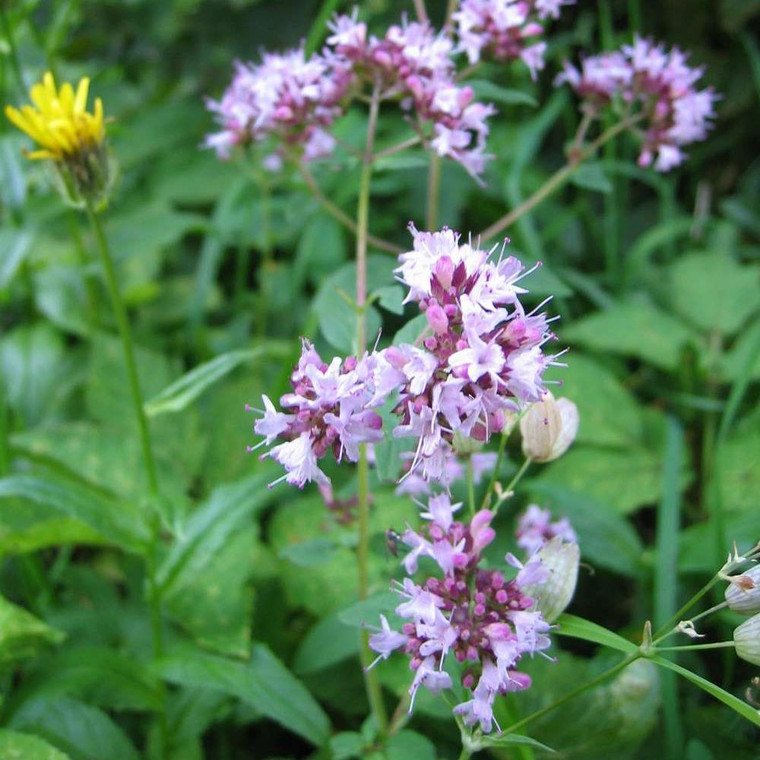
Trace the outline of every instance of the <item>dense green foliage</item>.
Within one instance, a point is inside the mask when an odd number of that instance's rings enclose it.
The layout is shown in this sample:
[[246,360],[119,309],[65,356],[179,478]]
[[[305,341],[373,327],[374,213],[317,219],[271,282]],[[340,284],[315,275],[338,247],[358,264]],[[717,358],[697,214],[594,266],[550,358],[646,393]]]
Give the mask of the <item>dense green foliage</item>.
[[[160,499],[150,496],[114,319],[85,216],[62,205],[44,164],[25,161],[20,148],[29,143],[3,119],[0,140],[0,758],[83,760],[385,757],[391,760],[454,758],[459,753],[459,735],[444,703],[420,693],[411,722],[375,755],[358,653],[360,626],[395,604],[385,591],[399,564],[385,549],[384,533],[413,519],[414,508],[387,483],[373,483],[370,600],[356,602],[355,526],[327,510],[316,488],[265,487],[282,473],[245,449],[256,441],[244,405],[284,394],[301,335],[310,336],[325,357],[350,351],[356,316],[343,294],[353,288],[353,235],[326,212],[299,175],[266,173],[255,160],[222,162],[199,144],[214,125],[203,98],[219,96],[229,80],[232,60],[325,37],[317,14],[345,4],[259,0],[20,0],[1,4],[0,87],[3,103],[26,103],[28,87],[48,68],[62,81],[89,75],[112,120],[107,131],[121,173],[103,221],[137,342],[137,362],[159,470]],[[760,540],[760,169],[756,135],[760,109],[760,45],[748,29],[760,19],[758,2],[579,2],[550,34],[547,71],[534,83],[523,68],[489,65],[477,76],[500,87],[483,93],[497,104],[483,188],[455,164],[444,163],[437,222],[474,235],[529,196],[558,166],[579,118],[573,96],[550,85],[563,57],[615,47],[638,29],[686,49],[722,97],[715,132],[688,150],[688,163],[667,176],[636,167],[633,143],[618,140],[576,172],[571,182],[508,229],[511,253],[545,265],[526,282],[531,307],[550,295],[568,368],[550,370],[580,410],[581,428],[574,446],[562,459],[529,471],[518,498],[498,515],[506,536],[521,507],[532,500],[572,519],[586,564],[570,611],[639,644],[644,620],[660,626],[720,568],[734,540],[742,552]],[[643,661],[531,724],[529,734],[564,758],[751,758],[757,755],[758,727],[676,675]],[[409,248],[408,220],[425,227],[428,154],[418,150],[390,157],[375,168],[370,232],[403,249]],[[500,701],[500,722],[509,726],[618,661],[581,627],[579,638],[561,638],[555,664],[538,658],[528,666],[536,687]],[[737,659],[732,649],[679,653],[677,663],[758,708],[757,669]],[[392,276],[395,258],[370,246],[368,335],[393,336],[407,315]],[[360,166],[327,161],[313,169],[322,192],[351,218],[355,214]],[[402,656],[377,670],[391,709],[408,688],[409,671]],[[361,10],[378,29],[413,9],[411,3],[371,0]],[[154,659],[148,597],[162,597],[163,656]],[[728,640],[740,616],[723,612],[698,629],[715,640]],[[344,143],[361,146],[367,117],[357,110],[341,127]],[[549,757],[539,745],[504,746],[485,751],[495,757]],[[329,469],[340,497],[356,492],[352,468]],[[382,145],[407,137],[401,117],[381,123]],[[498,473],[507,482],[520,463],[518,442]],[[160,546],[151,548],[155,514],[160,516]],[[446,3],[429,3],[434,22]],[[493,557],[513,547],[501,537]]]

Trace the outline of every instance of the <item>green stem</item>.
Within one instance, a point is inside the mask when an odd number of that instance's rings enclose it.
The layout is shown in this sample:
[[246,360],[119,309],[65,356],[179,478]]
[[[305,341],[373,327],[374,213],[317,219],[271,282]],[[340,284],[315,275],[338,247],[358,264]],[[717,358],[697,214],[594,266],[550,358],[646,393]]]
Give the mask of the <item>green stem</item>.
[[623,120],[605,131],[585,148],[571,155],[566,164],[556,172],[531,196],[516,208],[499,219],[483,231],[479,237],[482,241],[486,241],[511,225],[563,185],[583,162],[595,154],[600,147],[640,120],[641,116],[635,116]]
[[437,216],[439,200],[440,183],[441,175],[441,157],[433,151],[430,155],[430,162],[428,174],[427,191],[426,228],[429,231],[433,231],[437,225]]
[[693,650],[712,649],[734,647],[735,645],[733,641],[727,641],[723,642],[716,642],[701,644],[687,645],[668,647],[656,647],[653,651],[657,653],[667,651],[672,651],[672,652]]
[[95,326],[99,326],[98,313],[98,292],[91,275],[87,270],[90,263],[81,235],[79,218],[72,208],[68,216],[70,233],[73,240],[78,263],[82,271],[88,310],[90,319]]
[[[330,215],[354,234],[358,234],[358,228],[356,222],[325,196],[321,191],[314,177],[306,166],[301,162],[298,168],[311,194]],[[366,241],[379,250],[396,255],[402,253],[404,249],[390,242],[367,233]]]
[[[359,358],[364,352],[366,345],[367,256],[371,176],[375,133],[379,109],[379,89],[375,87],[371,101],[357,207],[356,238],[356,295],[357,317],[356,354]],[[358,594],[360,600],[366,599],[369,592],[369,544],[370,540],[369,517],[370,494],[369,489],[369,468],[366,445],[360,445],[357,469],[358,491],[357,495],[358,531],[358,541],[356,554],[358,575]],[[367,695],[371,710],[381,735],[386,735],[388,730],[388,720],[376,669],[370,668],[373,656],[368,643],[368,632],[361,631],[361,658]]]
[[[689,621],[693,623],[728,606],[728,602],[724,601],[715,605],[704,611],[690,618]],[[661,641],[670,636],[681,632],[677,624],[676,626],[669,631],[661,636],[653,642]]]
[[720,579],[718,575],[716,575],[709,581],[662,626],[656,631],[653,637],[653,644],[655,644],[669,634],[674,625],[683,619],[684,613],[689,609],[706,594],[707,594]]
[[466,472],[466,478],[469,506],[471,515],[475,514],[476,507],[475,500],[474,471],[472,461],[472,457],[471,455],[467,457]]
[[[146,573],[148,581],[153,653],[155,659],[159,659],[163,653],[162,611],[160,589],[156,579],[157,573],[157,552],[160,539],[160,520],[157,503],[159,492],[156,467],[135,358],[134,347],[127,311],[121,295],[113,262],[103,229],[93,205],[87,201],[86,212],[94,233],[117,326],[120,335],[135,416],[137,422],[149,492],[153,501],[152,535],[146,558]],[[167,722],[165,708],[159,714],[159,733],[162,757],[167,755]],[[162,687],[162,696],[166,695]]]
[[515,475],[509,483],[503,490],[499,498],[494,506],[494,512],[497,512],[502,503],[508,498],[533,461],[533,458],[527,457]]
[[638,652],[629,656],[615,666],[609,669],[590,681],[569,692],[562,697],[550,704],[536,711],[528,716],[513,724],[504,730],[505,734],[512,733],[526,725],[559,707],[587,690],[594,688],[615,675],[643,656],[642,652]]

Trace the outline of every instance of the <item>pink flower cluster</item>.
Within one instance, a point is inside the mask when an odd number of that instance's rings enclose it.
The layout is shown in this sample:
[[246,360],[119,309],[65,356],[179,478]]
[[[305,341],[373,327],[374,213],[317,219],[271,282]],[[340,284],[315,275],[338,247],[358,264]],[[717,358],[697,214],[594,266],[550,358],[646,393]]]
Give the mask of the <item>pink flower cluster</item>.
[[209,101],[209,108],[217,114],[222,130],[206,138],[206,146],[215,149],[220,157],[227,158],[234,146],[275,136],[286,146],[297,148],[301,158],[307,161],[330,154],[336,143],[328,130],[337,118],[345,113],[354,98],[377,88],[380,101],[397,100],[404,111],[413,115],[412,125],[439,155],[452,158],[475,177],[481,175],[488,157],[484,150],[488,131],[487,118],[496,112],[493,106],[475,102],[472,88],[457,85],[452,40],[425,24],[410,22],[391,26],[382,38],[368,35],[366,25],[353,16],[341,15],[332,20],[326,47],[306,60],[302,48],[282,55],[267,54],[260,65],[237,63],[234,80],[220,101]]
[[544,32],[542,24],[548,17],[558,18],[562,5],[571,4],[575,0],[463,0],[453,16],[461,47],[466,53],[471,65],[486,57],[502,61],[521,59],[529,69],[534,79],[544,66],[543,56],[546,49],[546,43],[535,39]]
[[398,616],[407,620],[400,633],[391,629],[385,617],[381,618],[382,630],[370,637],[370,647],[379,654],[377,662],[401,647],[411,656],[410,667],[415,673],[409,692],[412,698],[411,711],[417,690],[423,685],[434,694],[452,687],[452,679],[444,669],[445,659],[450,654],[463,665],[462,684],[472,697],[453,708],[468,726],[479,724],[483,732],[491,732],[493,723],[493,703],[497,694],[526,689],[531,685],[530,677],[516,669],[522,655],[543,651],[550,646],[549,625],[534,608],[533,599],[522,591],[528,585],[535,587],[546,580],[547,572],[539,559],[531,560],[524,566],[510,554],[505,560],[519,570],[514,580],[507,580],[500,570],[485,570],[478,567],[483,549],[494,539],[495,533],[490,524],[494,514],[486,509],[476,513],[467,525],[454,519],[453,515],[462,505],[451,503],[448,496],[443,494],[430,499],[427,512],[420,515],[429,523],[418,533],[407,529],[401,539],[411,550],[402,562],[408,574],[416,572],[419,556],[433,558],[444,577],[430,577],[420,585],[407,578],[395,588],[403,600],[395,610]]
[[384,349],[384,360],[404,376],[397,409],[402,423],[393,431],[396,437],[415,436],[418,442],[411,470],[419,468],[425,480],[440,480],[445,470],[455,434],[485,442],[505,427],[508,413],[519,410],[525,403],[539,400],[543,394],[542,374],[553,359],[542,352],[542,345],[552,337],[545,314],[525,311],[517,296],[527,292],[516,283],[525,275],[523,264],[512,256],[490,262],[489,253],[459,242],[459,236],[448,228],[436,233],[419,232],[411,225],[414,242],[413,250],[400,256],[399,279],[410,288],[405,302],[416,301],[426,316],[430,333],[419,346],[405,344]]
[[304,339],[301,358],[291,377],[292,392],[281,397],[281,405],[292,413],[277,412],[269,398],[263,395],[264,411],[254,425],[255,432],[266,437],[259,445],[269,445],[277,438],[285,438],[287,442],[276,445],[262,456],[272,458],[287,470],[280,480],[302,487],[308,481],[314,480],[321,484],[328,484],[330,479],[319,469],[317,461],[331,450],[336,460],[358,461],[359,444],[376,442],[382,439],[382,419],[372,409],[382,404],[388,391],[376,386],[375,355],[365,355],[361,361],[351,356],[343,361],[336,356],[329,365],[324,362],[311,344]]
[[274,135],[286,145],[299,148],[306,161],[330,154],[336,142],[327,130],[342,112],[341,104],[351,80],[344,72],[331,66],[324,58],[313,56],[306,61],[303,47],[283,54],[265,54],[260,65],[236,62],[234,79],[220,101],[208,100],[208,108],[216,114],[222,130],[206,137],[205,147],[213,148],[221,158],[228,158],[235,146],[262,141]]
[[356,21],[356,13],[352,17],[341,15],[331,24],[332,36],[328,38],[331,60],[338,60],[343,68],[351,67],[360,81],[378,88],[381,100],[399,99],[403,110],[413,113],[416,118],[415,129],[426,139],[425,122],[433,123],[431,147],[440,155],[457,161],[475,178],[482,173],[486,161],[485,144],[489,129],[485,120],[495,112],[494,107],[473,101],[474,94],[470,87],[461,87],[456,82],[456,72],[452,57],[453,43],[445,34],[435,33],[429,25],[409,21],[390,27],[382,38],[367,35],[366,24]]
[[563,72],[555,80],[556,84],[568,83],[585,101],[585,109],[593,115],[615,99],[619,99],[628,114],[633,114],[636,106],[642,116],[640,166],[654,165],[654,169],[665,172],[682,163],[685,157],[681,147],[705,138],[714,116],[714,103],[718,97],[711,88],[697,90],[695,85],[703,73],[703,68],[692,68],[686,64],[686,55],[676,48],[667,53],[664,46],[636,37],[632,46],[623,46],[622,50],[584,59],[579,69],[565,61]]
[[532,555],[553,538],[558,537],[564,542],[571,543],[578,543],[576,534],[567,518],[562,518],[554,522],[550,511],[542,509],[536,505],[529,505],[526,510],[519,518],[516,533],[518,546],[525,550],[529,556]]
[[419,345],[403,344],[367,354],[360,360],[334,358],[328,366],[305,340],[302,355],[291,379],[294,392],[282,397],[281,404],[292,413],[277,412],[269,398],[263,397],[264,409],[253,428],[267,446],[280,436],[288,440],[265,453],[285,467],[287,481],[300,487],[310,480],[327,483],[327,477],[316,463],[331,449],[337,460],[357,461],[359,444],[379,442],[383,437],[380,415],[371,410],[382,405],[393,392],[399,392],[395,412],[401,418],[392,435],[418,439],[408,472],[449,485],[455,435],[484,442],[505,428],[509,414],[543,397],[542,373],[552,360],[541,348],[552,336],[545,313],[526,313],[517,296],[527,291],[516,284],[525,274],[523,265],[513,256],[490,262],[489,253],[459,242],[459,236],[449,229],[433,233],[419,232],[412,226],[414,249],[400,256],[399,279],[410,288],[406,301],[416,301],[427,318],[429,333]]

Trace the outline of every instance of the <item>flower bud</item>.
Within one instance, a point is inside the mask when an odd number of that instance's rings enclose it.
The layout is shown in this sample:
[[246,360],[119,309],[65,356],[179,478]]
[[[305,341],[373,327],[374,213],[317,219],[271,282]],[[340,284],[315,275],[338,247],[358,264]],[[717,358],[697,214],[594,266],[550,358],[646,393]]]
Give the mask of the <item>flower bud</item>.
[[725,598],[730,609],[741,614],[750,615],[760,612],[760,565],[756,565],[746,572],[739,576],[735,576],[725,592]]
[[567,450],[577,434],[579,422],[578,410],[574,403],[564,398],[555,400],[551,392],[547,392],[542,400],[532,404],[519,423],[523,441],[522,447],[524,455],[538,462],[549,462],[559,457]]
[[760,614],[756,614],[737,627],[734,632],[733,637],[737,656],[755,665],[760,665]]
[[577,543],[566,543],[559,537],[555,537],[546,543],[535,555],[548,571],[548,577],[545,582],[524,588],[524,592],[535,599],[537,608],[547,622],[554,622],[566,608],[572,599],[576,587],[580,557],[580,551]]

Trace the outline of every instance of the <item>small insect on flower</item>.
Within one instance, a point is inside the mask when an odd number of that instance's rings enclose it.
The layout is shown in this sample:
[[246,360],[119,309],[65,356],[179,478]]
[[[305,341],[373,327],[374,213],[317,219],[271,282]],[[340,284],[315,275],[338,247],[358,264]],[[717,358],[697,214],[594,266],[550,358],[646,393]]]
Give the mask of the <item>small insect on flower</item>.
[[391,528],[385,531],[385,544],[387,552],[396,557],[398,557],[399,545],[402,541],[401,535]]

